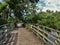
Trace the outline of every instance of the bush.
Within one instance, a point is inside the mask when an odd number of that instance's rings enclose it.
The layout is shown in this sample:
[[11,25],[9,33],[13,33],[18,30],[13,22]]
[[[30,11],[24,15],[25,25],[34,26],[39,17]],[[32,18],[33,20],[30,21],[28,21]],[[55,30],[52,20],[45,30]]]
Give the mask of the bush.
[[0,19],[0,25],[6,24],[8,22],[6,20],[2,19]]
[[60,30],[60,21],[59,21],[55,23],[56,28]]

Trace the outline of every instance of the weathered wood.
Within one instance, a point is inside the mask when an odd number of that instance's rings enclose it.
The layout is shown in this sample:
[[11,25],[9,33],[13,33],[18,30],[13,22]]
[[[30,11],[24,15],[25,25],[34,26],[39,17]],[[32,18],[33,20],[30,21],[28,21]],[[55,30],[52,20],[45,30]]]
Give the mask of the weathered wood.
[[44,38],[54,45],[58,45],[54,42],[53,42],[46,37],[46,36],[42,34],[37,30],[33,30],[35,31],[42,36],[44,37],[42,38],[45,42]]
[[58,30],[56,30],[52,28],[46,27],[48,26],[39,25],[40,27],[44,27],[53,31],[60,33],[60,31]]
[[59,41],[60,41],[60,40],[59,36],[58,38],[54,35],[45,31],[45,30],[38,28],[36,26],[32,26],[39,30],[49,35],[55,39]]
[[51,31],[57,32],[55,34],[56,37],[60,37],[58,36],[60,32],[59,30],[56,30],[52,28],[47,27],[47,26],[43,26],[43,28],[46,27],[45,28],[50,30]]
[[[0,26],[2,29],[2,31],[0,33],[1,37],[0,38],[1,38],[0,43],[3,44],[3,45],[7,43],[10,37],[9,38],[10,32],[11,30],[7,28],[9,27],[13,28],[8,24],[5,24]],[[2,42],[3,43],[1,43],[1,42]]]
[[[48,27],[45,27],[44,25],[42,29],[41,30],[39,26],[38,27],[33,25],[30,25],[31,27],[30,27],[33,33],[34,33],[45,42],[47,43],[46,40],[52,44],[54,45],[58,45],[58,42],[60,42],[60,38],[57,36],[52,34],[46,31],[45,31],[45,28],[47,28],[50,29],[51,31],[59,32],[60,33],[59,31],[56,31],[55,30]],[[45,34],[47,34],[47,36],[49,35],[54,38],[55,40],[54,42],[47,38]],[[43,33],[41,33],[42,31]],[[42,36],[42,38],[41,37]],[[45,40],[45,39],[47,39]],[[41,35],[41,36],[40,35]]]

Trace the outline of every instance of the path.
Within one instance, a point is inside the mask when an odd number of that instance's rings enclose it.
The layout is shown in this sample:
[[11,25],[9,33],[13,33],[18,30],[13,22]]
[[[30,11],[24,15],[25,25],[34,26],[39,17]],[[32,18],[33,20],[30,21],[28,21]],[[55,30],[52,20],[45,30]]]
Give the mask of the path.
[[11,32],[12,34],[10,41],[7,45],[46,45],[41,41],[43,40],[39,40],[33,33],[28,30],[24,28],[20,28]]

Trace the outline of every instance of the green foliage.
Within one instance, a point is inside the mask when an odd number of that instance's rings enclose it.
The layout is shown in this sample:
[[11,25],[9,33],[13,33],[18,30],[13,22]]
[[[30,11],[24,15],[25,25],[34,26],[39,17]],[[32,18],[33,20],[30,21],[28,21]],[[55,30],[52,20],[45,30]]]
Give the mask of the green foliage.
[[55,23],[56,28],[59,30],[60,30],[60,21],[59,21]]
[[[55,29],[59,29],[60,31],[60,12],[57,11],[55,12],[48,10],[45,12],[42,11],[38,13],[36,11],[36,2],[40,1],[38,0],[5,0],[6,3],[1,4],[0,2],[0,12],[2,12],[2,10],[5,10],[8,16],[8,20],[6,21],[10,22],[14,22],[14,18],[11,17],[11,10],[13,10],[14,14],[15,18],[16,17],[15,21],[19,19],[19,20],[23,21],[22,20],[25,22],[35,24],[44,25]],[[27,17],[23,17],[24,13],[26,13],[25,16]],[[1,16],[3,14],[1,13],[0,13]],[[7,4],[8,8],[6,6]],[[10,17],[9,18],[9,16],[10,16]],[[0,22],[1,22],[1,21],[0,20]],[[3,22],[3,21],[2,20],[2,22]]]
[[14,18],[9,16],[7,20],[8,23],[14,23],[15,21],[15,19]]
[[5,3],[2,4],[1,2],[0,7],[0,13],[3,9],[4,11],[4,9],[6,5]]
[[0,19],[0,25],[7,24],[7,21],[3,19]]
[[48,10],[45,12],[41,12],[37,14],[34,12],[28,16],[27,17],[28,21],[26,22],[31,22],[37,24],[47,26],[55,29],[59,29],[60,31],[60,12],[56,11],[58,12],[55,12]]
[[36,3],[40,0],[30,0],[30,2],[35,3],[36,1]]

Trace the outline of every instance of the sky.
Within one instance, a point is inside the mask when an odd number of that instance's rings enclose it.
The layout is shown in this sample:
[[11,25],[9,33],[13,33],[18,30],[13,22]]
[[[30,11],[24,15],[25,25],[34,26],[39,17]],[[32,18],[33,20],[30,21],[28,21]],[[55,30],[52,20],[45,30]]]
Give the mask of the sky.
[[3,1],[1,0],[0,0],[1,3]]
[[55,11],[58,10],[56,11],[60,11],[60,0],[39,0],[38,4],[37,5],[38,7],[44,11],[48,10],[47,9]]

